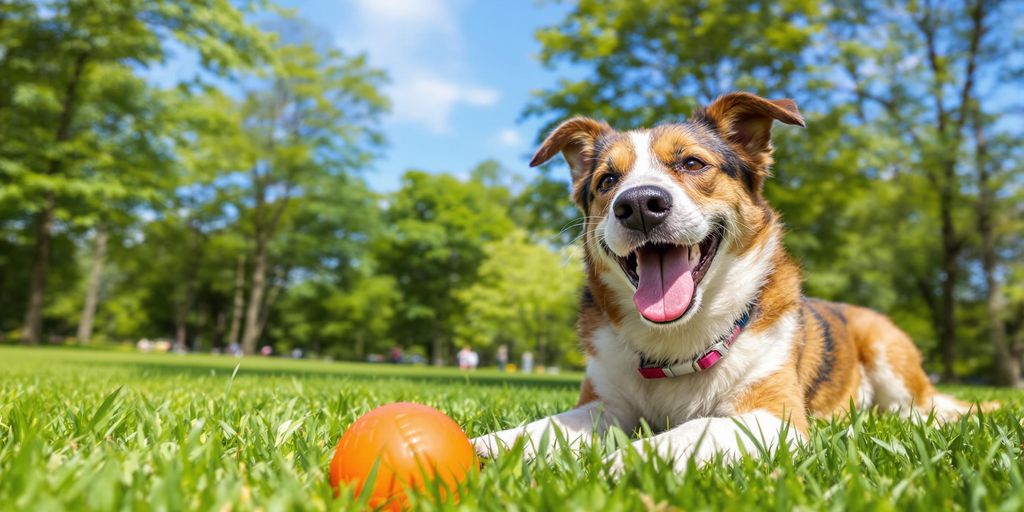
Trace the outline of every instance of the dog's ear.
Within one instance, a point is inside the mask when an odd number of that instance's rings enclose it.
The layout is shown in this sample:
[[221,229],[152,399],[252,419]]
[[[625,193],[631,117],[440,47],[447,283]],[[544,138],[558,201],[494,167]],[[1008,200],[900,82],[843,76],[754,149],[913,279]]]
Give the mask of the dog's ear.
[[742,147],[753,157],[771,153],[771,124],[776,120],[792,125],[805,126],[805,122],[794,101],[790,99],[769,100],[750,93],[738,92],[722,95],[704,110],[704,114],[726,139]]
[[592,157],[596,141],[602,136],[613,131],[607,123],[584,117],[576,117],[564,122],[554,129],[541,145],[530,161],[530,166],[535,167],[544,163],[552,158],[556,153],[561,152],[570,167],[574,184],[585,175],[589,166],[588,160]]

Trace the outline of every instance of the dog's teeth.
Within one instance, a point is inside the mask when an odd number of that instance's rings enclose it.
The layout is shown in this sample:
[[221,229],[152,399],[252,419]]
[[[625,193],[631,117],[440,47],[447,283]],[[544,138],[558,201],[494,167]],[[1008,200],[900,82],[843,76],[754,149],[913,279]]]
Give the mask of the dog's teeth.
[[694,245],[690,247],[690,259],[693,264],[696,264],[696,262],[699,262],[700,256],[700,245]]

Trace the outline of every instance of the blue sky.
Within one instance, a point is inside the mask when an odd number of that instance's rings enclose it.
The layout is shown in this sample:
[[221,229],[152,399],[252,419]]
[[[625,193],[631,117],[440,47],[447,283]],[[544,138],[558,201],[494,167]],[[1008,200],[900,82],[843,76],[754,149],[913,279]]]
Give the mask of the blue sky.
[[[372,65],[385,69],[392,80],[385,90],[394,105],[382,124],[388,143],[381,158],[364,174],[373,189],[383,192],[397,190],[402,173],[411,168],[462,175],[484,159],[494,158],[515,173],[525,176],[530,172],[527,163],[542,121],[536,119],[520,120],[520,114],[530,98],[530,91],[551,87],[564,73],[543,68],[537,57],[540,48],[533,36],[535,29],[558,22],[570,6],[549,1],[447,0],[278,0],[279,5],[290,8],[322,30],[329,32],[337,46],[351,52],[367,52]],[[193,74],[195,65],[190,56],[179,54],[162,68],[152,71],[156,81],[167,82]]]

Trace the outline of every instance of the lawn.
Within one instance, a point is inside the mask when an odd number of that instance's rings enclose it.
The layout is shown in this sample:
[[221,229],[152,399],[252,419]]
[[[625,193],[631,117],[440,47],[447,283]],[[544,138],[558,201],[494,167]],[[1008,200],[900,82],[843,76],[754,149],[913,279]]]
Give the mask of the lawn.
[[[346,426],[372,407],[396,401],[422,402],[446,412],[472,436],[560,411],[575,404],[579,375],[507,376],[482,370],[469,378],[452,370],[265,359],[122,353],[71,349],[0,347],[0,510],[198,509],[227,510],[354,509],[348,492],[335,499],[325,474],[334,444]],[[594,446],[578,458],[561,451],[540,462],[523,463],[514,453],[489,464],[468,482],[458,508],[496,510],[580,510],[745,509],[1014,510],[1024,509],[1024,429],[1020,422],[1024,394],[981,388],[953,388],[948,391],[970,400],[999,399],[1007,405],[1002,411],[935,428],[870,413],[815,423],[808,448],[797,454],[777,453],[770,459],[747,459],[731,466],[713,465],[680,476],[664,471],[658,462],[636,465],[617,483],[604,476],[602,460],[612,441]],[[425,510],[456,507],[419,498],[413,508]]]

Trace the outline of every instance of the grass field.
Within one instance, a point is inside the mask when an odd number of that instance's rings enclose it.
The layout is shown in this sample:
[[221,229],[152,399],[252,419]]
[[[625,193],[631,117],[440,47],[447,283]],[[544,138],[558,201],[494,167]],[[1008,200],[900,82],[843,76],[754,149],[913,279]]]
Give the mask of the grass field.
[[[335,499],[325,475],[334,444],[347,425],[374,406],[397,401],[415,401],[443,409],[472,436],[507,427],[565,409],[575,404],[579,375],[507,376],[482,370],[468,378],[452,370],[205,356],[150,355],[79,350],[0,347],[0,510],[44,510],[181,509],[228,510],[356,509],[349,492]],[[598,444],[578,458],[562,452],[538,462],[524,463],[513,453],[489,464],[468,482],[459,505],[414,498],[416,509],[555,510],[621,510],[722,509],[1021,510],[1024,506],[1024,429],[1020,422],[1024,394],[979,388],[951,388],[950,392],[971,400],[998,399],[1007,404],[1002,411],[936,428],[908,423],[887,415],[863,414],[814,424],[809,447],[798,454],[776,453],[772,459],[748,459],[731,466],[713,465],[678,476],[665,471],[657,461],[632,467],[620,482],[605,477],[601,460],[610,446]]]

